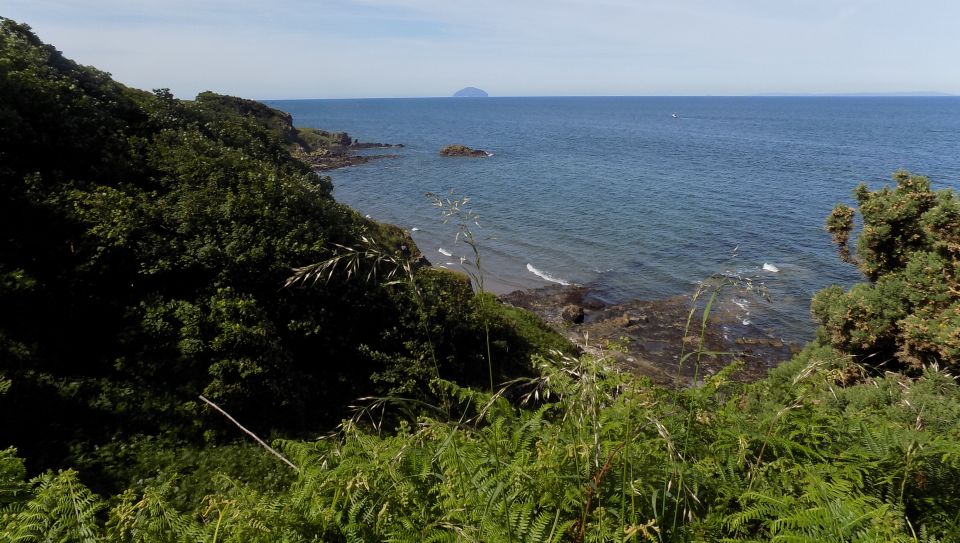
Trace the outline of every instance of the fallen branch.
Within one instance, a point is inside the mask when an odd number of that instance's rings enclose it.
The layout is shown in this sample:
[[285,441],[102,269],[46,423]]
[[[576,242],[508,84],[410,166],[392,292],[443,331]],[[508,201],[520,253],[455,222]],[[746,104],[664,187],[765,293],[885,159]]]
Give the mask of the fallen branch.
[[243,426],[229,414],[213,402],[202,395],[199,395],[199,398],[219,412],[244,432],[250,436],[266,449],[294,470],[298,470],[298,467],[266,443],[252,432]]

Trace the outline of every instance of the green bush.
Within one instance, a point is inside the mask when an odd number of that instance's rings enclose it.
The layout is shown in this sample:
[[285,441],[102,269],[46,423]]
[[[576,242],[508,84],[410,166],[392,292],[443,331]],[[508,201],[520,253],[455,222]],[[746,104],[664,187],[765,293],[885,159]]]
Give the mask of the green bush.
[[863,226],[857,237],[855,256],[850,257],[847,241],[853,228],[854,209],[838,205],[826,222],[840,246],[841,256],[857,265],[870,282],[857,285],[846,292],[835,286],[818,293],[814,298],[812,306],[813,314],[825,329],[833,345],[868,365],[893,369],[907,367],[917,371],[925,365],[934,364],[953,369],[960,367],[960,217],[960,202],[951,190],[933,191],[928,179],[899,171],[894,176],[896,187],[870,191],[862,184],[855,191]]

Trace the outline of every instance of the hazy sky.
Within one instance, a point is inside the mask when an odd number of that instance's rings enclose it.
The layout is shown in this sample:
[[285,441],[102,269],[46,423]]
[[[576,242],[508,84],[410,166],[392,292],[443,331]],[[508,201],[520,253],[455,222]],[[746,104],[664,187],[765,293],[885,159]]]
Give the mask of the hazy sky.
[[468,84],[500,96],[553,95],[696,95],[933,91],[960,94],[960,0],[517,0],[41,0],[3,0],[0,15],[30,24],[39,36],[79,62],[99,67],[128,85],[146,89],[170,87],[178,97],[190,98],[203,89],[260,99],[299,98],[446,96]]

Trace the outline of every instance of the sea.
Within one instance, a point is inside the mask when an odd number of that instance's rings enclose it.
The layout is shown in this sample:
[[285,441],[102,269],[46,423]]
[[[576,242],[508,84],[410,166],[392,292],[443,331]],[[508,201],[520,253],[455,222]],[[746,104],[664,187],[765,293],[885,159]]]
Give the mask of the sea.
[[[864,279],[853,266],[841,262],[823,223],[835,204],[854,205],[852,190],[861,182],[873,189],[892,183],[891,174],[900,168],[929,177],[935,188],[960,189],[960,97],[495,97],[483,98],[365,99],[265,101],[271,106],[292,113],[295,125],[347,132],[360,141],[403,144],[404,148],[363,151],[397,155],[330,172],[337,200],[376,220],[406,228],[431,263],[483,276],[485,289],[499,293],[554,284],[584,285],[596,300],[607,304],[690,295],[704,282],[726,277],[730,285],[724,299],[753,333],[800,343],[810,340],[816,329],[808,308],[815,292],[834,283],[847,287]],[[447,144],[462,144],[487,151],[487,158],[443,158],[438,151]],[[428,192],[449,203],[439,208]],[[450,216],[451,204],[462,213]]]

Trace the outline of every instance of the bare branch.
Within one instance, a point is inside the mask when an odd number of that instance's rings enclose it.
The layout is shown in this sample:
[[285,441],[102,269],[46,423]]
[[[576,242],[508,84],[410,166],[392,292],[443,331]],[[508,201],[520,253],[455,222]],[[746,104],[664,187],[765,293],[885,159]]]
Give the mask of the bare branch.
[[263,447],[276,456],[282,461],[294,470],[298,470],[299,468],[289,460],[262,440],[252,432],[243,426],[229,414],[213,402],[202,395],[199,395],[199,398],[219,412],[244,432],[250,436]]

